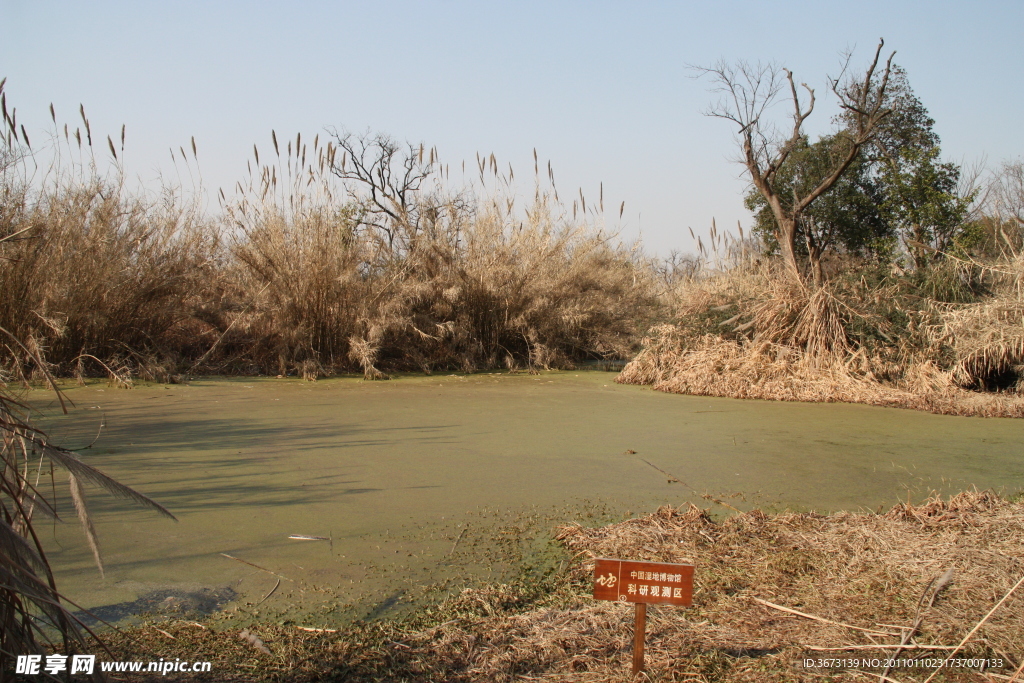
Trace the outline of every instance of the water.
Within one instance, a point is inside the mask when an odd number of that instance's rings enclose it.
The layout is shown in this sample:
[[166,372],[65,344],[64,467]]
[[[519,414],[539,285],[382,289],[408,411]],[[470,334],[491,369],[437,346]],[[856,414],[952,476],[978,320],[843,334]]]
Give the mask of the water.
[[[40,524],[62,591],[87,608],[146,603],[147,596],[236,595],[234,605],[247,615],[326,626],[345,616],[382,616],[439,588],[457,587],[469,579],[501,580],[519,564],[544,556],[550,527],[567,522],[597,523],[688,501],[727,513],[702,493],[741,509],[866,509],[973,486],[1010,493],[1024,489],[1024,421],[955,417],[859,405],[786,403],[679,396],[616,384],[607,372],[563,372],[542,374],[406,377],[382,383],[340,378],[311,383],[288,379],[213,379],[172,386],[152,385],[125,391],[99,384],[67,389],[77,407],[63,417],[50,405],[44,424],[56,441],[76,449],[93,441],[102,418],[107,423],[93,447],[80,451],[86,461],[159,501],[179,518],[178,524],[89,489],[107,572],[100,578],[65,495],[60,502],[67,524]],[[330,541],[291,541],[292,534],[323,536]],[[30,396],[39,405],[49,400],[41,389]]]

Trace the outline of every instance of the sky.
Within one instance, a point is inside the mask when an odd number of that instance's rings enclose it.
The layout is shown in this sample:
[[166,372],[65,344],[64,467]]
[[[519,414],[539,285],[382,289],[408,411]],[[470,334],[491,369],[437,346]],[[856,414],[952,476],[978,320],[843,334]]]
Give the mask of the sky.
[[881,36],[934,119],[946,160],[992,167],[1024,157],[1024,88],[1023,1],[925,2],[863,0],[857,3],[775,2],[358,2],[53,2],[42,0],[0,0],[0,78],[7,77],[6,94],[33,141],[46,140],[52,102],[59,122],[77,125],[79,104],[84,106],[98,141],[126,130],[124,165],[127,174],[150,189],[184,171],[172,165],[169,148],[188,147],[195,136],[203,186],[212,193],[245,178],[253,144],[269,152],[271,129],[284,138],[323,136],[326,128],[387,133],[397,139],[436,147],[454,182],[464,159],[469,170],[478,154],[494,154],[502,168],[512,164],[521,195],[533,195],[533,150],[552,165],[562,200],[581,189],[590,202],[604,186],[605,226],[657,255],[695,250],[688,228],[704,234],[714,218],[720,230],[752,222],[742,200],[747,187],[732,124],[702,114],[717,98],[690,67],[737,60],[778,62],[816,90],[819,105],[808,123],[809,133],[826,133],[837,108],[826,81],[839,70],[841,52],[853,50],[853,67],[866,67]]

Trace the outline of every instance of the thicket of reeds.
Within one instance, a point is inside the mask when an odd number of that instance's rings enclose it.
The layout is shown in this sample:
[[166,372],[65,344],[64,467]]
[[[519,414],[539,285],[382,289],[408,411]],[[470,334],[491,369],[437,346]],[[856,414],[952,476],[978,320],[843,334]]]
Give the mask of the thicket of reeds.
[[426,371],[565,367],[583,359],[624,358],[633,352],[644,322],[657,306],[651,275],[636,255],[609,236],[583,224],[564,220],[550,196],[539,194],[520,216],[506,197],[428,199],[431,223],[391,237],[376,227],[368,227],[358,205],[299,203],[287,213],[274,203],[232,207],[240,230],[232,240],[225,277],[231,302],[219,328],[235,327],[223,339],[226,365],[284,374],[294,369],[307,376],[356,369],[372,378],[392,370]]
[[[526,201],[493,156],[478,158],[473,182],[454,184],[435,150],[398,143],[384,135],[334,133],[285,140],[272,133],[270,147],[254,148],[247,179],[217,196],[220,212],[200,211],[198,195],[170,185],[148,195],[128,190],[114,139],[95,145],[84,109],[77,127],[54,125],[49,153],[37,155],[12,117],[5,117],[0,212],[0,325],[25,345],[0,345],[0,382],[30,382],[45,370],[63,376],[106,375],[123,386],[138,378],[169,382],[197,372],[316,376],[353,372],[375,379],[397,371],[557,368],[592,359],[634,359],[619,380],[687,393],[794,400],[854,401],[976,415],[1024,415],[1019,389],[1024,370],[1024,302],[1022,298],[1024,194],[1020,164],[1008,164],[996,178],[972,227],[974,248],[941,255],[910,271],[841,254],[826,255],[823,286],[796,282],[750,238],[725,243],[717,230],[699,257],[653,261],[602,230],[603,196],[589,203],[581,191],[570,207],[559,198],[550,167],[543,183],[537,162]],[[198,152],[194,143],[174,154],[198,176]],[[113,162],[108,173],[99,170],[103,158]]]
[[[570,211],[558,201],[552,174],[544,185],[535,173],[532,198],[525,204],[516,194],[512,171],[502,174],[494,157],[479,160],[479,181],[452,189],[435,151],[399,144],[382,135],[357,137],[346,134],[282,141],[273,133],[271,150],[255,149],[248,177],[231,195],[219,192],[220,213],[200,212],[198,196],[169,185],[154,196],[128,190],[112,138],[100,153],[83,110],[77,128],[54,126],[51,148],[37,155],[8,118],[0,183],[0,248],[0,325],[24,342],[28,350],[0,345],[0,381],[29,381],[40,376],[40,359],[58,376],[106,374],[125,384],[135,377],[171,382],[188,373],[300,374],[306,377],[355,371],[376,379],[391,371],[562,368],[581,360],[629,357],[658,304],[652,274],[640,254],[600,228],[603,199],[588,206],[582,192]],[[198,155],[194,142],[176,161],[196,167]],[[101,172],[103,159],[115,163]]]
[[[98,539],[89,515],[84,484],[95,486],[173,517],[166,509],[81,461],[76,453],[50,443],[45,433],[31,424],[30,408],[14,398],[7,383],[0,382],[0,681],[12,680],[15,656],[26,654],[44,655],[56,649],[67,654],[85,651],[87,629],[71,612],[72,605],[59,592],[37,529],[39,519],[60,520],[68,511],[58,511],[52,491],[55,468],[66,471],[72,502],[101,574],[103,569]],[[12,224],[19,228],[0,230],[0,250],[6,261],[1,282],[3,299],[0,341],[11,357],[25,359],[34,373],[51,387],[64,410],[66,402],[55,384],[39,338],[17,323],[18,310],[33,293],[16,285],[27,285],[10,274],[18,269],[32,270],[38,263],[39,248],[55,251],[58,257],[47,260],[50,265],[62,264],[70,267],[51,275],[72,276],[75,270],[61,260],[65,252],[57,243],[35,242],[36,250],[22,248],[15,243],[31,230],[37,216],[18,216],[26,208],[24,186],[3,182],[2,224],[6,228]],[[73,246],[80,249],[83,243],[102,251],[107,247],[103,234],[60,233],[78,241]],[[73,283],[61,283],[68,301],[102,300],[102,289],[77,296]],[[5,174],[19,162],[6,135],[7,146],[0,148],[0,168]],[[75,215],[77,204],[92,192],[102,195],[100,188],[90,188],[72,196],[61,207],[64,215]],[[61,324],[29,308],[51,330]],[[4,105],[4,123],[14,127]],[[22,253],[22,259],[9,256],[10,252]],[[0,80],[0,98],[4,83]]]

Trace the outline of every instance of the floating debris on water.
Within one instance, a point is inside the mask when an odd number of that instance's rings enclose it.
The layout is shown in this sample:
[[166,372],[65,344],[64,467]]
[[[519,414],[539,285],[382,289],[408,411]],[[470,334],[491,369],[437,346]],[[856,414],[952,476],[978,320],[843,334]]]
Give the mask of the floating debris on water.
[[293,534],[288,536],[289,539],[298,540],[325,541],[332,540],[328,537],[317,536],[297,534]]

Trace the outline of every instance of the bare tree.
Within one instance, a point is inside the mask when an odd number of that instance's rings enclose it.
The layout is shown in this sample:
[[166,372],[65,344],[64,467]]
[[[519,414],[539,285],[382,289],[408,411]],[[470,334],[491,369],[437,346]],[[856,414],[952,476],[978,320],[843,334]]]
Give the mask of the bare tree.
[[[837,152],[828,167],[802,196],[784,197],[778,192],[777,175],[793,151],[807,140],[802,126],[815,108],[815,91],[804,83],[800,83],[809,98],[806,107],[802,102],[792,72],[775,64],[730,63],[722,61],[710,67],[696,67],[701,74],[712,78],[716,92],[724,93],[722,100],[707,111],[708,115],[728,120],[738,125],[743,162],[753,184],[770,206],[777,225],[776,235],[788,270],[802,282],[806,277],[798,264],[796,239],[798,223],[805,222],[804,213],[815,200],[830,189],[857,158],[863,147],[875,138],[880,123],[890,112],[883,105],[895,51],[890,55],[880,75],[876,73],[885,40],[880,40],[873,61],[861,77],[846,77],[851,55],[846,53],[840,76],[829,79],[830,88],[839,100],[843,127],[837,134]],[[776,100],[786,90],[792,105],[792,126],[788,134],[777,130],[764,116]],[[822,246],[809,238],[807,247],[811,276],[819,285],[823,278],[821,264]]]
[[344,182],[351,196],[364,207],[363,223],[380,231],[386,238],[389,249],[411,248],[417,234],[436,225],[444,208],[444,202],[437,201],[426,192],[428,182],[439,166],[435,149],[426,151],[423,146],[404,145],[383,134],[356,136],[350,133],[334,132],[335,145],[328,149],[328,162],[332,173]]
[[988,199],[988,209],[999,237],[1014,257],[1018,256],[1024,248],[1024,161],[1005,162],[999,173],[991,180]]

